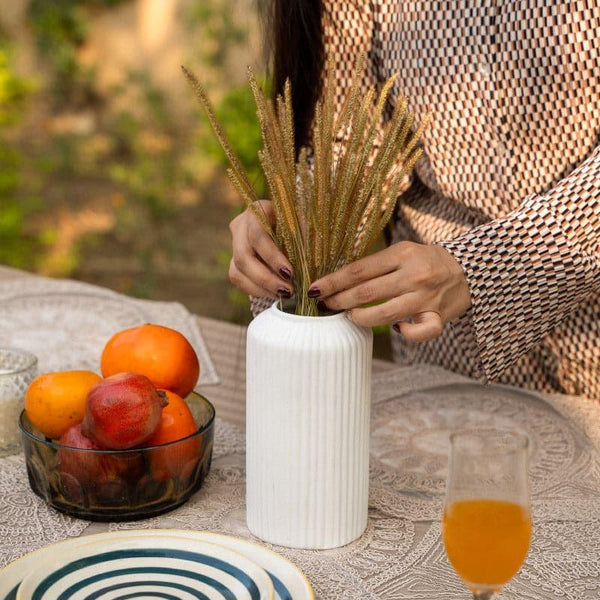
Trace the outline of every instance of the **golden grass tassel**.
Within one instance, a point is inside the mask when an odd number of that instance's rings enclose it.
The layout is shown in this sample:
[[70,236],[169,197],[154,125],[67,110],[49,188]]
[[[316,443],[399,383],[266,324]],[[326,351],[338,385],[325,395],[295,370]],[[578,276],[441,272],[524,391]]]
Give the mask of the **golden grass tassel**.
[[361,56],[352,78],[352,84],[335,118],[335,80],[332,70],[328,71],[324,84],[323,97],[315,107],[312,147],[301,149],[296,159],[291,85],[286,81],[283,94],[273,101],[265,96],[250,69],[248,75],[260,122],[263,145],[259,157],[275,213],[275,227],[267,220],[248,176],[230,144],[205,91],[191,72],[183,67],[184,73],[205,112],[213,130],[231,165],[228,175],[233,185],[281,250],[285,252],[293,267],[297,314],[318,315],[316,302],[306,295],[311,282],[365,255],[393,215],[398,193],[421,154],[418,144],[427,123],[427,118],[415,129],[406,98],[398,98],[389,120],[382,126],[382,119],[397,77],[389,77],[377,95],[374,86],[364,91],[360,84],[366,63],[366,56]]

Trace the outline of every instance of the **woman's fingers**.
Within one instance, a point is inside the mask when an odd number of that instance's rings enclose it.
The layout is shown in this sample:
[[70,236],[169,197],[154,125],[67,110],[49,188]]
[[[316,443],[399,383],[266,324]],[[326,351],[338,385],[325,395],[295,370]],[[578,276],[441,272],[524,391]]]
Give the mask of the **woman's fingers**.
[[[470,294],[467,280],[461,266],[452,255],[442,248],[406,242],[401,242],[315,282],[314,287],[321,286],[320,295],[331,310],[349,310],[348,316],[358,325],[369,327],[393,323],[397,325],[396,329],[408,340],[416,342],[434,339],[442,333],[444,324],[463,314],[470,306]],[[381,302],[373,306],[364,306],[376,302]]]
[[377,305],[364,308],[355,308],[347,313],[349,319],[358,325],[365,327],[372,327],[380,325],[388,324],[405,319],[417,313],[420,309],[420,304],[418,295],[413,293],[408,293]]
[[274,274],[255,254],[251,246],[240,241],[234,242],[233,257],[232,261],[238,271],[241,273],[256,286],[268,291],[270,295],[279,296],[286,298],[291,297],[292,291],[290,283],[282,281],[282,278]]
[[[462,268],[450,253],[438,246],[427,246],[410,242],[401,242],[349,265],[312,283],[308,297],[324,299],[327,306],[333,310],[349,310],[348,316],[357,324],[366,327],[395,323],[397,329],[406,339],[417,342],[432,339],[440,335],[446,322],[463,314],[470,304],[469,288]],[[233,257],[230,267],[230,280],[249,295],[290,298],[294,291],[291,285],[293,274],[291,264],[263,228],[254,211],[250,208],[233,220],[230,225],[233,242]],[[259,201],[264,216],[269,223],[274,223],[273,205],[268,201]],[[381,302],[373,306],[364,305]]]
[[403,287],[403,279],[399,276],[398,272],[394,271],[383,276],[366,281],[355,286],[326,298],[325,302],[327,307],[331,310],[343,310],[361,306],[374,302],[377,302],[401,295],[409,290]]
[[364,282],[394,271],[398,268],[397,253],[399,247],[393,246],[375,254],[349,264],[335,272],[312,283],[309,290],[309,297],[327,298],[335,294]]
[[[251,207],[230,222],[233,255],[229,275],[231,282],[250,295],[259,295],[275,297],[280,296],[287,298],[291,297],[293,290],[290,282],[293,276],[292,268],[288,260],[279,250],[269,235],[263,228]],[[271,202],[264,200],[258,202],[265,217],[269,222],[273,221],[274,215]]]
[[444,328],[441,316],[436,312],[429,311],[415,314],[410,321],[399,321],[394,324],[394,329],[403,335],[406,340],[413,342],[422,342],[432,340],[440,336]]
[[257,297],[270,297],[274,299],[277,297],[270,291],[257,285],[250,279],[243,274],[236,266],[233,259],[230,264],[229,273],[229,278],[231,282],[244,292],[249,295]]
[[264,263],[270,267],[273,271],[277,272],[282,279],[288,282],[292,279],[293,275],[292,267],[285,255],[281,252],[272,239],[257,222],[249,228],[248,235],[249,244],[256,254],[258,254]]
[[385,324],[394,323],[394,328],[408,340],[414,342],[427,341],[436,338],[443,332],[444,324],[441,316],[438,312],[432,311],[418,312],[420,304],[417,294],[408,294],[371,307],[354,309],[348,313],[348,317],[356,324],[365,327],[372,327]]

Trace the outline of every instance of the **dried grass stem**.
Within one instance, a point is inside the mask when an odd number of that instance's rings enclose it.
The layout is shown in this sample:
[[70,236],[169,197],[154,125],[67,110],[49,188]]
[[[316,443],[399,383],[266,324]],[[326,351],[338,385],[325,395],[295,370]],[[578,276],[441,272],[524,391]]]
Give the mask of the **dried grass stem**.
[[390,77],[378,92],[371,86],[363,95],[360,84],[366,58],[362,57],[357,66],[350,89],[336,119],[334,95],[335,82],[330,71],[325,81],[323,98],[316,104],[313,130],[312,151],[302,148],[296,158],[291,88],[288,80],[282,94],[274,101],[266,97],[249,69],[249,80],[256,104],[264,146],[259,155],[275,214],[275,227],[267,220],[248,177],[219,123],[206,93],[193,74],[183,67],[184,73],[206,113],[213,130],[231,165],[228,175],[236,189],[278,246],[288,257],[293,267],[297,314],[318,315],[317,303],[307,295],[311,282],[365,255],[392,216],[399,190],[421,154],[418,143],[426,123],[426,119],[413,132],[413,118],[405,98],[398,98],[391,116],[381,131],[380,125],[397,76]]

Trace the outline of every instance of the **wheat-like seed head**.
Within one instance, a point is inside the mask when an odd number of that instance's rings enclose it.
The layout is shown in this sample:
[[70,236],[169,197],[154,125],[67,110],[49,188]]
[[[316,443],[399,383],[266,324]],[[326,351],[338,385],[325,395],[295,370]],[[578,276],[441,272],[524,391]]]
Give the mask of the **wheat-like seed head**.
[[[389,77],[377,94],[374,86],[363,92],[360,83],[366,62],[366,55],[358,61],[349,91],[336,118],[333,69],[328,69],[324,83],[323,98],[316,104],[311,149],[302,148],[296,156],[291,85],[286,81],[283,94],[273,100],[266,98],[250,69],[249,80],[256,104],[263,142],[259,157],[275,213],[275,225],[268,221],[249,179],[218,121],[205,91],[191,72],[183,68],[184,73],[206,113],[215,134],[231,164],[228,174],[234,186],[280,249],[285,252],[293,267],[297,314],[318,315],[316,302],[306,295],[311,282],[366,254],[392,216],[400,188],[421,154],[418,144],[428,119],[424,119],[413,132],[413,115],[409,112],[407,98],[399,97],[389,119],[382,129],[381,122],[397,76]],[[334,147],[339,139],[347,140],[335,152]]]

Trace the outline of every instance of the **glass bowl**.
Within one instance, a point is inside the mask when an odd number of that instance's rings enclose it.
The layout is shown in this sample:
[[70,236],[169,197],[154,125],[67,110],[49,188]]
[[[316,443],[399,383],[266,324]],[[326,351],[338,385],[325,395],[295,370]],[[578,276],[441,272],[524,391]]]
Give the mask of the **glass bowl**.
[[212,404],[200,394],[193,392],[185,399],[198,425],[198,431],[185,438],[164,445],[124,450],[100,450],[80,449],[61,445],[46,438],[31,424],[25,411],[20,416],[20,426],[29,482],[33,491],[55,509],[79,518],[98,521],[136,520],[164,513],[182,504],[199,489],[210,468],[213,448],[215,409]]
[[29,385],[37,373],[37,357],[33,354],[22,349],[2,347],[0,351],[0,456],[14,454],[20,451],[20,435],[15,425],[22,409],[25,393]]

